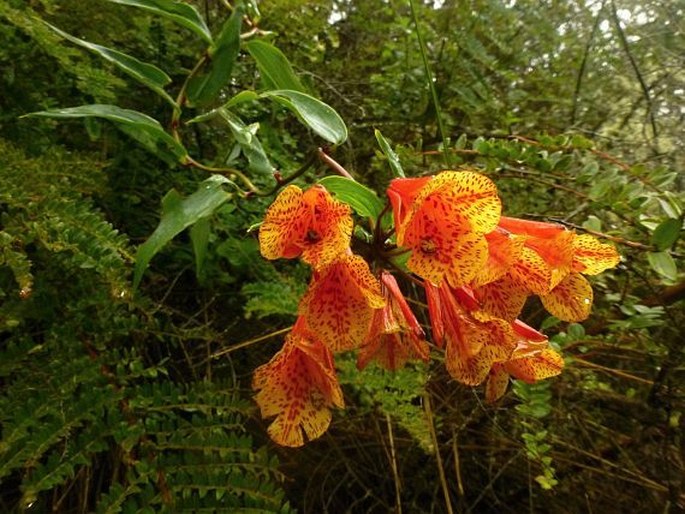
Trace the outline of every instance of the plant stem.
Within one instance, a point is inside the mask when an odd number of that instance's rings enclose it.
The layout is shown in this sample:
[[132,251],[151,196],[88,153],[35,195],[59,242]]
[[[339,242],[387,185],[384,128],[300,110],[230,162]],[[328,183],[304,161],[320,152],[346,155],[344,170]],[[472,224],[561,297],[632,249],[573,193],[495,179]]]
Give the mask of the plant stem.
[[448,169],[450,166],[449,152],[447,151],[448,145],[448,141],[442,120],[440,107],[431,71],[429,66],[425,44],[419,25],[414,0],[410,0],[410,6],[419,44],[422,59],[426,75],[434,106],[436,118],[443,146],[443,156]]

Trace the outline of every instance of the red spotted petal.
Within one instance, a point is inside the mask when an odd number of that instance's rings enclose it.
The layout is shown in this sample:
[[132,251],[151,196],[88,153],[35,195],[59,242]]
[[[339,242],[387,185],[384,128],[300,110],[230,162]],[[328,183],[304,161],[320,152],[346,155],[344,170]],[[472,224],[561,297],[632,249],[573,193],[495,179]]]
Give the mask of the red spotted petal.
[[488,233],[495,229],[500,218],[501,210],[501,202],[498,195],[496,186],[492,180],[480,173],[469,171],[443,171],[437,175],[422,188],[415,201],[413,213],[426,209],[434,210],[440,214],[449,217],[456,215],[467,220],[472,231],[481,234]]
[[567,231],[563,231],[550,238],[528,238],[525,242],[526,247],[531,248],[542,258],[551,272],[551,287],[553,288],[571,272],[574,254],[573,243],[575,236],[573,232]]
[[490,233],[485,236],[488,244],[488,256],[486,261],[478,271],[472,282],[473,287],[481,286],[498,280],[504,276],[519,259],[521,254],[525,238],[508,234],[503,231],[496,230]]
[[445,362],[447,370],[453,378],[467,385],[478,385],[486,378],[493,362],[500,362],[508,359],[515,347],[513,331],[509,323],[479,311],[469,313],[465,311],[448,288],[441,288],[440,293],[441,308],[445,325]]
[[349,206],[336,200],[321,186],[314,186],[303,193],[297,186],[291,185],[282,190],[267,212],[259,233],[260,247],[263,256],[269,259],[274,259],[282,257],[289,258],[301,255],[303,260],[316,268],[325,266],[346,252],[349,246],[353,224]]
[[330,407],[344,407],[342,392],[336,378],[329,350],[305,330],[295,328],[287,338],[283,348],[269,362],[256,370],[253,379],[253,389],[258,391],[255,397],[263,418],[276,417],[268,429],[269,436],[277,443],[284,446],[296,447],[323,434],[329,426],[332,416]]
[[298,256],[301,252],[300,248],[291,244],[301,230],[296,220],[301,220],[305,214],[305,207],[302,201],[302,190],[293,184],[282,190],[270,207],[266,211],[265,219],[259,230],[260,251],[264,257],[271,260],[283,257],[291,258]]
[[553,315],[564,321],[575,322],[584,320],[589,316],[593,299],[593,292],[590,284],[583,276],[577,273],[572,273],[546,295],[541,295],[540,298],[546,310]]
[[349,254],[330,265],[314,277],[307,292],[300,302],[299,311],[306,319],[308,327],[334,352],[342,351],[356,348],[360,346],[368,333],[374,310],[385,305],[378,281],[371,273],[366,262],[359,256]]
[[526,287],[528,291],[540,295],[548,293],[552,286],[552,272],[543,259],[532,249],[525,246],[522,249],[519,259],[512,267],[510,271],[511,277],[520,284]]
[[[462,223],[450,219],[436,218],[432,212],[424,211],[414,216],[404,235],[404,240],[401,244],[412,249],[412,253],[407,263],[408,268],[421,277],[437,284],[441,282],[447,272],[453,265],[463,243],[470,246],[474,236],[466,232]],[[466,245],[465,249],[471,247]]]
[[531,383],[560,374],[564,366],[563,358],[555,351],[551,347],[541,351],[534,356],[510,360],[503,365],[508,373],[514,377],[527,383]]
[[382,288],[386,302],[386,306],[375,310],[369,333],[363,346],[360,351],[357,364],[359,369],[363,369],[371,360],[375,360],[383,367],[390,370],[395,370],[403,366],[409,360],[414,359],[429,360],[429,349],[425,339],[423,331],[401,292],[394,277],[389,273],[383,272],[381,278]]
[[600,243],[596,238],[587,234],[576,236],[573,241],[573,270],[588,275],[596,275],[607,269],[617,266],[620,261],[620,257],[617,251],[612,245]]
[[487,403],[493,403],[500,399],[506,392],[509,382],[509,374],[501,363],[495,363],[490,370],[486,386],[485,397]]
[[515,320],[521,312],[529,295],[527,288],[510,275],[505,275],[504,277],[496,281],[474,289],[474,294],[481,306],[481,309],[491,315],[509,321]]
[[471,233],[461,238],[458,246],[454,252],[454,256],[447,270],[446,277],[449,284],[453,287],[458,287],[463,286],[471,282],[480,269],[483,269],[488,258],[488,245],[486,240],[482,235]]

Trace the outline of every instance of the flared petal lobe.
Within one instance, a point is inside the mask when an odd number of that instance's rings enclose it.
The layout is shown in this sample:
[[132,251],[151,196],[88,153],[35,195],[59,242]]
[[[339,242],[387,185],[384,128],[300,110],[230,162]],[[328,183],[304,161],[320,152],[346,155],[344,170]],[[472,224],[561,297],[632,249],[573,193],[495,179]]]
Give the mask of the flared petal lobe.
[[300,188],[294,185],[288,185],[277,197],[267,211],[259,233],[260,250],[263,256],[268,259],[300,257],[316,269],[327,265],[346,252],[349,247],[353,224],[349,206],[332,198],[328,191],[321,186],[315,186],[303,192]]
[[600,243],[595,237],[586,234],[576,236],[573,242],[573,270],[588,275],[596,275],[606,270],[617,266],[620,261],[620,257],[617,251],[612,245]]
[[342,393],[336,377],[330,350],[313,336],[299,320],[293,330],[287,337],[283,347],[269,362],[256,370],[253,377],[253,389],[257,392],[255,400],[259,406],[263,418],[276,417],[268,429],[269,436],[277,443],[284,446],[295,447],[302,446],[305,442],[320,437],[327,429],[332,418],[331,407],[343,408],[344,404]]
[[299,313],[307,320],[307,325],[316,336],[334,352],[354,349],[362,344],[367,334],[375,310],[385,305],[378,280],[372,275],[365,260],[361,257],[350,253],[314,274],[308,290],[299,305]]
[[401,292],[393,275],[383,270],[381,277],[381,283],[382,293],[386,301],[385,307],[375,310],[368,335],[359,353],[357,366],[360,370],[367,366],[370,361],[375,361],[383,368],[394,371],[402,367],[408,360],[419,359],[427,361],[429,357],[429,348],[423,331]]

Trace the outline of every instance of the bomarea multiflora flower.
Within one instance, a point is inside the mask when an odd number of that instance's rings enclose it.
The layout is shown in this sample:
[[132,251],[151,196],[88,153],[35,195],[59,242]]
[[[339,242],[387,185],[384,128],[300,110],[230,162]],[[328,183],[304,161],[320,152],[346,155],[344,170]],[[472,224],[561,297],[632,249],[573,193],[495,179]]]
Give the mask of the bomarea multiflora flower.
[[314,186],[303,192],[300,188],[294,185],[290,185],[281,191],[267,211],[259,232],[260,251],[265,258],[270,259],[301,257],[303,261],[316,269],[328,265],[346,252],[349,247],[353,224],[349,206],[332,198],[329,192],[321,186]]
[[404,297],[394,276],[387,271],[383,270],[380,278],[382,295],[385,300],[385,306],[374,310],[372,321],[363,345],[359,352],[357,364],[358,369],[363,369],[372,361],[377,362],[381,367],[393,371],[403,367],[407,361],[418,359],[428,362],[429,356],[429,347],[425,339],[425,334],[419,323]]
[[343,396],[337,379],[330,349],[308,329],[303,318],[299,318],[288,336],[282,348],[268,363],[261,366],[254,372],[252,386],[257,393],[255,397],[263,418],[276,417],[267,430],[269,435],[279,445],[294,447],[301,446],[307,441],[320,437],[327,429],[332,418],[331,407],[344,408]]
[[469,283],[488,259],[488,244],[484,236],[496,228],[501,212],[501,204],[495,184],[484,175],[471,171],[444,171],[430,179],[396,179],[392,181],[388,190],[388,195],[393,207],[398,246],[412,250],[407,264],[408,269],[425,280],[440,284],[444,278],[452,285],[456,287]]
[[[501,216],[501,203],[494,183],[483,175],[469,170],[440,172],[437,176],[393,180],[387,192],[393,211],[396,247],[411,251],[406,268],[424,282],[433,342],[445,351],[445,365],[453,379],[471,386],[486,382],[486,399],[492,403],[504,394],[511,377],[530,383],[559,374],[564,360],[548,343],[547,337],[518,319],[528,296],[537,294],[549,312],[566,321],[586,319],[592,303],[592,289],[583,275],[594,275],[619,263],[617,250],[588,235],[579,235],[558,224],[535,222]],[[332,353],[359,348],[358,367],[363,369],[371,360],[392,371],[412,359],[428,360],[428,345],[424,333],[392,274],[382,269],[376,279],[365,259],[351,252],[350,243],[353,225],[349,206],[332,198],[321,185],[305,191],[290,185],[281,192],[267,212],[259,236],[261,253],[268,259],[299,257],[312,267],[312,279],[298,309],[299,318],[279,354],[256,371],[253,384],[263,417],[275,417],[268,434],[279,444],[296,447],[321,435],[331,422],[331,408],[344,406],[335,372]]]

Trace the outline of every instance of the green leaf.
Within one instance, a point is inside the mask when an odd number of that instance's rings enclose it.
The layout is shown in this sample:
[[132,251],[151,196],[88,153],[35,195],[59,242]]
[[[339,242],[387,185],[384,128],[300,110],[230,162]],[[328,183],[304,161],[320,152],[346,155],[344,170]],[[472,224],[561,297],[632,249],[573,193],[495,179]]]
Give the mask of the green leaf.
[[651,243],[656,247],[658,251],[663,251],[673,246],[679,237],[682,226],[682,221],[678,219],[669,218],[658,225],[652,234]]
[[664,250],[660,252],[650,252],[647,254],[648,260],[653,270],[664,278],[670,281],[675,281],[677,277],[677,268],[675,262],[670,254]]
[[343,120],[334,109],[319,100],[299,91],[289,90],[275,90],[265,92],[260,96],[280,99],[279,102],[297,114],[299,118],[317,134],[328,141],[335,144],[340,144],[347,139],[347,128]]
[[220,108],[216,111],[227,123],[232,133],[248,160],[250,170],[265,175],[271,175],[274,171],[274,167],[270,162],[264,151],[260,142],[256,135],[259,124],[247,125],[237,116],[225,108]]
[[210,230],[209,217],[199,218],[199,220],[193,224],[190,230],[190,236],[193,248],[196,268],[196,277],[199,281],[202,276],[202,272],[206,261],[207,251],[209,240]]
[[242,9],[238,7],[224,24],[220,34],[215,44],[211,46],[208,52],[210,60],[206,70],[192,78],[187,89],[187,93],[190,106],[203,105],[212,101],[229,80],[240,49],[240,34],[243,14]]
[[108,0],[114,3],[142,8],[155,14],[166,17],[187,28],[194,32],[208,43],[212,44],[212,39],[211,34],[204,20],[194,7],[183,2],[171,0]]
[[241,103],[254,101],[258,99],[259,95],[255,92],[250,90],[245,90],[238,93],[229,100],[223,107],[228,108],[232,107]]
[[384,205],[375,192],[363,185],[351,179],[338,176],[329,176],[320,180],[319,183],[336,196],[340,200],[350,205],[355,212],[364,217],[378,218],[384,209]]
[[48,110],[31,113],[24,116],[31,117],[68,118],[86,118],[93,117],[106,119],[115,123],[118,128],[136,140],[145,147],[168,162],[185,162],[188,156],[186,149],[168,133],[164,130],[157,120],[137,111],[125,109],[114,105],[98,104],[93,104],[69,108]]
[[403,178],[406,176],[399,161],[398,155],[394,152],[389,143],[386,139],[377,128],[374,132],[376,138],[383,153],[386,157],[392,170],[395,177]]
[[267,89],[274,89],[293,90],[302,92],[306,91],[294,72],[291,65],[283,53],[276,47],[264,41],[258,40],[254,40],[249,42],[245,45],[248,51],[256,61],[258,68]]
[[226,178],[219,175],[214,175],[201,183],[197,191],[186,198],[182,197],[175,189],[170,190],[162,201],[162,215],[158,226],[153,233],[137,250],[135,262],[133,288],[136,289],[150,261],[165,245],[186,228],[202,219],[210,216],[217,208],[230,199],[232,195],[223,190],[222,186],[231,182]]
[[75,37],[53,26],[46,22],[44,22],[50,29],[69,41],[93,52],[115,65],[124,72],[136,80],[145,85],[157,93],[174,106],[176,106],[175,102],[163,88],[171,82],[170,77],[163,71],[157,67],[148,63],[143,62],[133,57],[118,51],[101,46]]

